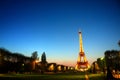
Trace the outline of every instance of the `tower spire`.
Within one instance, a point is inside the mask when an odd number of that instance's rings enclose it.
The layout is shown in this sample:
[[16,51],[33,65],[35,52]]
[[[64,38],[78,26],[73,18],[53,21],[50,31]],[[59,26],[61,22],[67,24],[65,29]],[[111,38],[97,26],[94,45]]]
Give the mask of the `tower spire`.
[[80,47],[79,52],[82,53],[84,52],[82,40],[82,34],[83,33],[79,32],[79,45]]

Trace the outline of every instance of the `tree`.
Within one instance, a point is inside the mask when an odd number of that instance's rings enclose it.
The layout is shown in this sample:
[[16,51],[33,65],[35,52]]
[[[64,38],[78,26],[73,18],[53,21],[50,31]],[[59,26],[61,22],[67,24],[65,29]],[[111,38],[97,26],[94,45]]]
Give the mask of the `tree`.
[[32,56],[32,59],[36,60],[38,57],[37,51],[35,51],[33,52],[31,58]]
[[109,51],[111,50],[105,52],[105,54],[106,63],[107,67],[110,67],[111,69],[115,69],[115,70],[119,69],[120,65],[119,59],[120,61],[119,51],[115,50],[113,50]]
[[41,57],[41,72],[42,74],[47,70],[47,66],[46,55],[44,51]]
[[47,62],[46,59],[46,55],[44,51],[41,57],[41,62],[46,63]]
[[105,58],[103,56],[102,58],[98,58],[97,61],[97,63],[101,71],[105,72],[105,67],[106,67],[105,63],[106,65]]
[[36,61],[38,57],[37,51],[34,51],[32,54],[31,59],[32,57],[32,63],[31,61],[32,65],[32,69],[33,71],[36,70]]
[[14,71],[23,73],[25,71],[24,67],[25,61],[25,56],[23,54],[16,52],[17,53],[13,53],[12,55],[14,66],[13,64],[12,70],[14,70]]
[[98,70],[99,72],[99,68],[97,62],[98,61],[94,61],[91,66],[91,69],[92,73],[97,73]]
[[31,57],[27,57],[20,53],[13,53],[4,48],[0,48],[0,73],[8,73],[6,72],[10,71],[14,72],[12,71],[18,72],[31,71],[32,69],[32,62],[36,62],[35,61],[33,58],[38,58],[36,57],[36,53],[33,54],[33,57],[32,59]]
[[118,43],[118,44],[120,48],[120,39]]
[[[9,71],[11,67],[10,66],[12,65],[9,65],[10,61],[9,62],[9,57],[10,57],[12,53],[6,49],[4,48],[0,48],[0,73],[4,73],[8,72],[8,69]],[[8,66],[9,66],[9,67],[8,68]]]

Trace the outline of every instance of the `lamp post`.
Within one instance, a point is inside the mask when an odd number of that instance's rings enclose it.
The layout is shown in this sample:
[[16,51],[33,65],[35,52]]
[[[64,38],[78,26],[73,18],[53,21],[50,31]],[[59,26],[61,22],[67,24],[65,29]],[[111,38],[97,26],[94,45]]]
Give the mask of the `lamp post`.
[[102,71],[105,72],[104,69],[105,65],[104,64],[104,57],[102,57],[100,58],[102,66],[100,67],[102,67]]

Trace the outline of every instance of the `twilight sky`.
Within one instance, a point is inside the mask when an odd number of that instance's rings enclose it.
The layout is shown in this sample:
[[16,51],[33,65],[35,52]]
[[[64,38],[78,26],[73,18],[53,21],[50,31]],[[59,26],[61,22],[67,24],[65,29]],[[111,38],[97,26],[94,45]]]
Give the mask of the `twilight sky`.
[[47,61],[50,62],[55,62],[59,64],[71,65],[75,66],[78,57],[79,49],[79,38],[78,33],[79,29],[82,31],[83,45],[85,53],[89,62],[91,63],[98,58],[104,56],[104,52],[107,50],[113,50],[111,49],[119,50],[118,44],[117,44],[120,39],[120,1],[118,0],[0,0],[0,47],[4,47],[12,52],[18,52],[23,54],[26,56],[31,56],[31,52],[38,51],[39,58],[44,51],[45,51],[47,57]]

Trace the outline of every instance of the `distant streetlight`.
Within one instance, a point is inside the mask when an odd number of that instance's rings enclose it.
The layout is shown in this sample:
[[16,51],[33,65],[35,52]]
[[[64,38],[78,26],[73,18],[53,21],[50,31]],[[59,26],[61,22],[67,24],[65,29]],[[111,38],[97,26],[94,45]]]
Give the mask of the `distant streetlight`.
[[39,61],[40,60],[35,60],[35,63],[38,63]]
[[105,57],[101,57],[100,60],[103,60],[104,58]]
[[24,66],[24,63],[21,65]]

